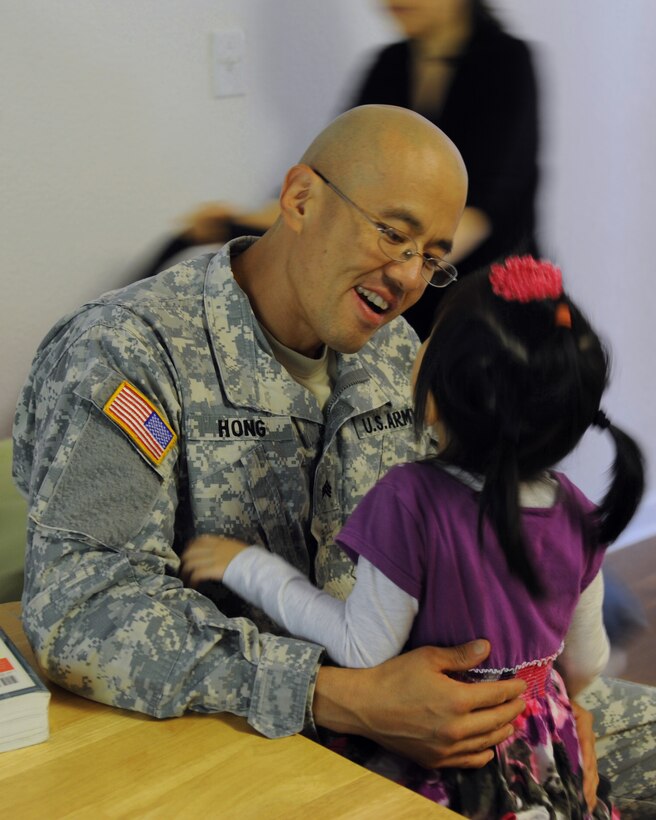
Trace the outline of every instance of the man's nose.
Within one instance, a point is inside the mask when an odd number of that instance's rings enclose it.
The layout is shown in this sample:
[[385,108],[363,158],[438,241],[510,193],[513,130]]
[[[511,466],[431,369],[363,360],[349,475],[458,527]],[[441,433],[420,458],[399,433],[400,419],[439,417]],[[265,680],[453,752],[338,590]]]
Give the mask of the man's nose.
[[425,287],[426,281],[422,275],[423,257],[417,253],[406,261],[392,261],[387,264],[384,269],[386,276],[395,283],[398,288],[405,292]]

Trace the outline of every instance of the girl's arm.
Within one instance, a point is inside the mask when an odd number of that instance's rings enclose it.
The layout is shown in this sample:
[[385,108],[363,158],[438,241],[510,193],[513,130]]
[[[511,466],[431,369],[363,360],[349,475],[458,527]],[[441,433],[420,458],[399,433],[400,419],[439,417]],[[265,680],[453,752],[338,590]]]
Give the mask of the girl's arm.
[[260,547],[246,545],[233,539],[205,535],[191,543],[183,555],[183,573],[193,587],[204,580],[222,580],[225,585],[240,596],[262,610],[291,634],[322,645],[336,663],[352,668],[375,666],[400,653],[406,642],[419,605],[416,599],[398,587],[363,557],[357,562],[355,587],[346,601],[339,600],[313,586],[305,576],[281,558]]
[[566,636],[564,649],[558,660],[558,666],[563,678],[571,699],[601,673],[607,664],[609,657],[609,641],[604,627],[602,610],[604,590],[602,575],[600,571],[583,592],[575,610],[571,625]]
[[355,668],[375,666],[400,653],[405,644],[418,608],[418,601],[399,588],[364,558],[359,559],[356,569],[356,583],[347,601],[339,600],[313,586],[305,576],[282,559],[259,547],[250,547],[237,555],[229,564],[223,578],[224,584],[239,595],[263,610],[291,634],[323,645],[332,659],[340,665]]

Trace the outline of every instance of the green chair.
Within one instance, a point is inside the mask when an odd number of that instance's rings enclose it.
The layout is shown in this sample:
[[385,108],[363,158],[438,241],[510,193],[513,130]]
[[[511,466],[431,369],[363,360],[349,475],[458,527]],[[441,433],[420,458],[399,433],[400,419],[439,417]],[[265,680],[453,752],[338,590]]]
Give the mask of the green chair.
[[11,476],[12,458],[12,439],[1,439],[0,444],[0,603],[19,600],[22,592],[27,515],[27,503],[14,484]]

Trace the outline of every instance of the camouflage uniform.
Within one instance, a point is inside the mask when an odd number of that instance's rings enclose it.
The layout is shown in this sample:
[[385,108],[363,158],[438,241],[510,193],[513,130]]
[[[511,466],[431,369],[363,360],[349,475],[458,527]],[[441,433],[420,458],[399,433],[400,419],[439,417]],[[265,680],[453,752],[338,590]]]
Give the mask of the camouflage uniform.
[[[182,587],[177,577],[179,550],[193,533],[220,532],[267,545],[338,596],[346,596],[352,583],[351,566],[333,545],[333,536],[365,491],[394,464],[415,457],[426,448],[414,440],[407,382],[417,347],[416,336],[401,319],[384,328],[358,354],[338,356],[338,380],[324,416],[312,396],[291,379],[275,359],[231,273],[227,248],[102,298],[61,321],[42,342],[18,407],[15,428],[15,478],[29,497],[30,515],[23,608],[25,629],[43,667],[55,682],[93,699],[164,718],[188,711],[238,713],[264,735],[276,737],[311,728],[310,705],[322,648],[277,634],[262,614],[231,598],[220,584],[207,587],[206,596]],[[654,817],[656,701],[652,690],[617,681],[599,681],[582,702],[594,711],[602,770],[609,774],[626,817]],[[176,437],[159,464],[147,456],[106,411],[110,399],[125,379],[145,395]]]
[[[316,645],[256,629],[267,625],[259,612],[243,611],[218,583],[205,590],[221,603],[221,611],[206,597],[183,586],[177,577],[180,549],[192,534],[215,531],[266,545],[336,594],[346,595],[352,581],[350,561],[333,545],[333,537],[361,496],[389,467],[416,454],[407,374],[419,343],[403,319],[392,323],[355,355],[337,355],[337,382],[324,415],[313,396],[293,380],[273,357],[244,295],[231,274],[227,248],[103,297],[61,321],[40,346],[16,413],[14,473],[17,483],[29,496],[30,513],[23,607],[24,628],[41,664],[54,682],[95,700],[165,718],[188,710],[238,713],[264,735],[275,737],[300,731],[306,723],[322,649]],[[111,398],[126,380],[152,403],[162,430],[170,428],[171,446],[158,464],[108,411]]]
[[624,820],[654,820],[656,816],[656,692],[654,688],[619,680],[600,678],[576,698],[581,705],[594,713],[594,728],[598,738],[596,746],[599,770],[608,777],[612,784],[612,796]]

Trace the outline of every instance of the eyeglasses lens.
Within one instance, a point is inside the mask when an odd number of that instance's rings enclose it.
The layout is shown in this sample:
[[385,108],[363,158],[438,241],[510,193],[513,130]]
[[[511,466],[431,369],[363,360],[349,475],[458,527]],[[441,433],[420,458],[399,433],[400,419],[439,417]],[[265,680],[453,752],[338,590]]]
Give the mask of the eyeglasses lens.
[[440,288],[446,287],[457,279],[457,269],[448,263],[444,262],[438,263],[432,262],[424,265],[425,276],[427,280],[432,286]]

